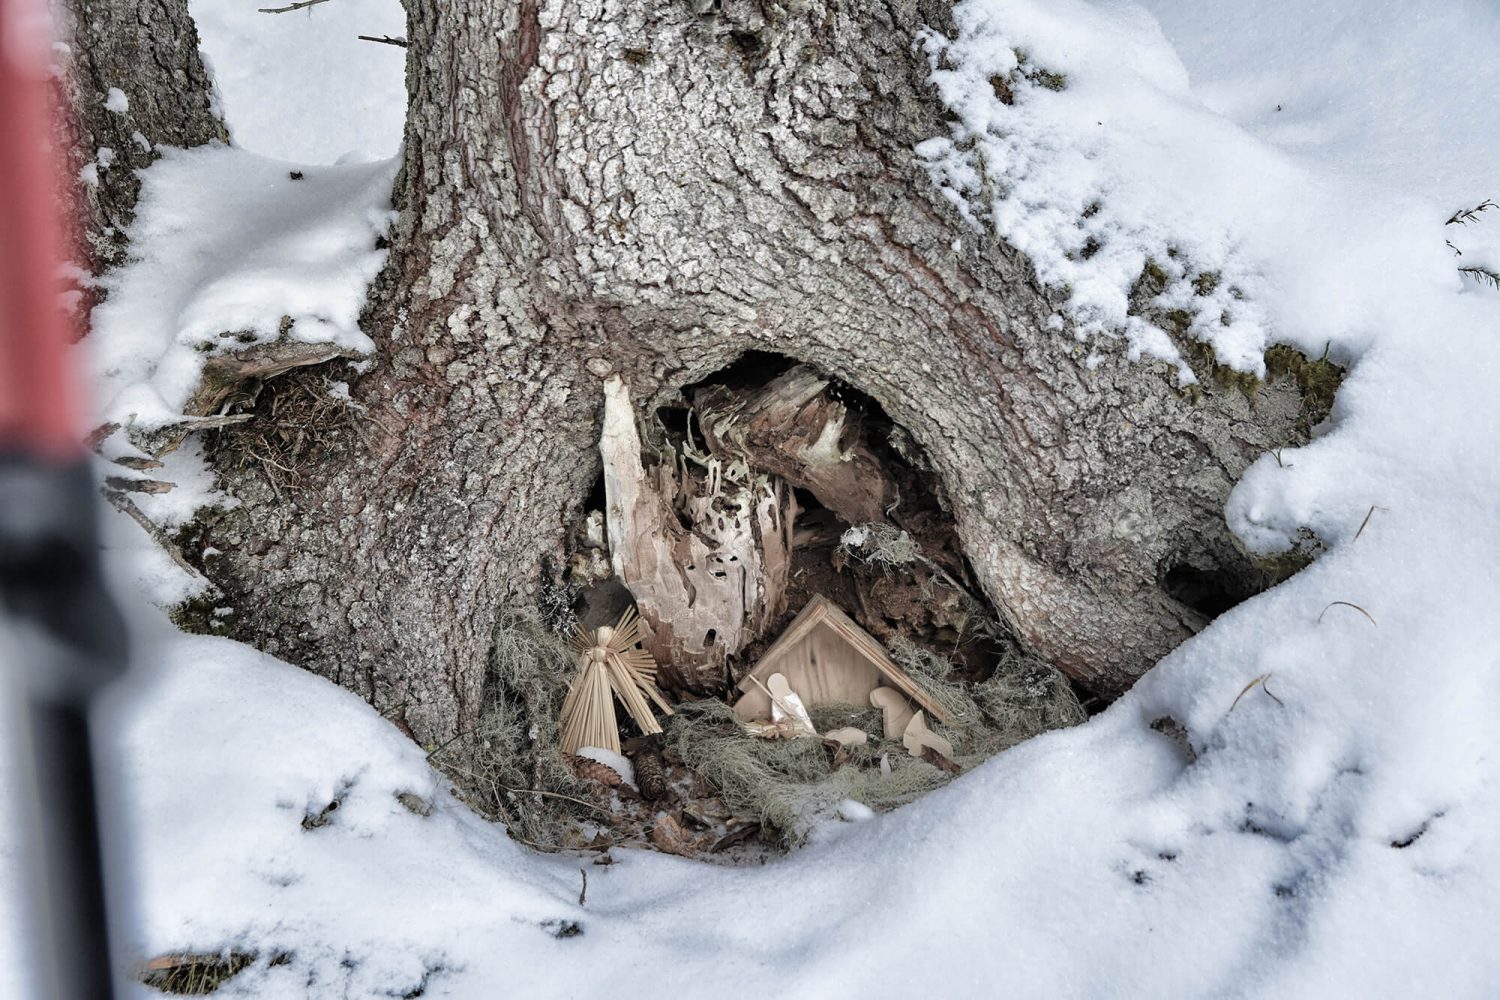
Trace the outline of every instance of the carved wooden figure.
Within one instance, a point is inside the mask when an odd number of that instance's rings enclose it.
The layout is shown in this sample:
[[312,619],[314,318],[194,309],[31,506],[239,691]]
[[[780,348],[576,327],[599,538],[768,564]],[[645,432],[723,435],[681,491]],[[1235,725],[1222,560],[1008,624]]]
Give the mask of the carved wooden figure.
[[[742,695],[734,704],[735,713],[743,720],[760,720],[773,718],[771,693],[764,687],[771,676],[780,673],[807,708],[830,704],[869,705],[873,694],[885,688],[903,700],[910,699],[934,717],[951,722],[949,714],[929,696],[888,656],[882,646],[828,599],[819,595],[810,600],[780,638],[765,651],[756,667],[737,685]],[[887,737],[900,735],[887,730]]]
[[885,739],[897,739],[903,736],[916,711],[911,701],[895,689],[881,687],[871,692],[869,701],[872,705],[881,709],[883,714],[883,731]]
[[909,753],[915,757],[922,757],[924,749],[930,748],[946,759],[951,761],[954,754],[952,744],[946,739],[927,728],[923,711],[918,711],[909,722],[902,736],[903,742]]

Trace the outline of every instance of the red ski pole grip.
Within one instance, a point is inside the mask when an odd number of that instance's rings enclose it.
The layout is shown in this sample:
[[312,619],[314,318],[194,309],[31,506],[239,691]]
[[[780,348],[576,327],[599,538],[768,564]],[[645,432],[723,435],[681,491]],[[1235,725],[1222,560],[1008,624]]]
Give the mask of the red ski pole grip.
[[79,457],[82,451],[80,399],[72,361],[68,323],[59,300],[65,185],[59,183],[61,158],[53,146],[50,124],[52,89],[48,74],[51,49],[45,7],[36,0],[0,0],[0,452],[19,453],[56,461]]

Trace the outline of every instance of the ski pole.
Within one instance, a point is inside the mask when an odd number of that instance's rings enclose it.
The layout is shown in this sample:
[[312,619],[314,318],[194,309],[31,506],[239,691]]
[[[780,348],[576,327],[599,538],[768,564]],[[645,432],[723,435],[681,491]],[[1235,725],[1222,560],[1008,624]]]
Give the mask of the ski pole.
[[45,16],[36,0],[0,0],[0,622],[12,636],[20,662],[6,664],[23,678],[31,743],[31,800],[26,804],[34,817],[34,877],[39,892],[31,915],[46,944],[37,987],[56,1000],[108,1000],[113,984],[89,710],[102,688],[126,670],[124,626],[104,586],[99,557],[96,498],[83,443],[80,399],[58,292],[61,228],[57,161],[50,152],[48,60],[52,57]]

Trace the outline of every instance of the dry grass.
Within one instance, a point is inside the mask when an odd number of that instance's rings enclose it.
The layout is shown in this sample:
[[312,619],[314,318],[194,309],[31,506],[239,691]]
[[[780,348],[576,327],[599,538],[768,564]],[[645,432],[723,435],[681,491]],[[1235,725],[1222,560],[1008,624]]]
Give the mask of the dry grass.
[[[256,961],[257,954],[227,950],[220,953],[189,953],[165,955],[150,960],[140,978],[144,984],[165,993],[175,995],[207,995],[213,993]],[[279,955],[272,958],[272,964],[279,964],[289,960],[289,956]]]
[[247,386],[236,405],[252,419],[213,430],[209,442],[217,466],[226,469],[255,469],[261,473],[278,499],[284,491],[294,491],[304,486],[306,471],[319,458],[334,449],[348,435],[363,438],[370,426],[368,417],[357,404],[330,394],[334,375],[347,367],[342,360],[295,369],[272,379]]

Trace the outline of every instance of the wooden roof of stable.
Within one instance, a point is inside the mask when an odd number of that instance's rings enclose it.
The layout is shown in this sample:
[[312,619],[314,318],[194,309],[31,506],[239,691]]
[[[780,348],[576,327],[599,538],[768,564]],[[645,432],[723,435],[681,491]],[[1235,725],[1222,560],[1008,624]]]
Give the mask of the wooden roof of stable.
[[765,650],[756,666],[738,684],[739,691],[746,693],[759,689],[752,678],[764,681],[770,674],[778,672],[778,662],[822,625],[832,630],[875,669],[888,684],[914,701],[931,716],[941,721],[952,722],[953,716],[923,690],[905,671],[892,661],[883,646],[865,631],[838,606],[822,595],[815,595],[775,642]]

